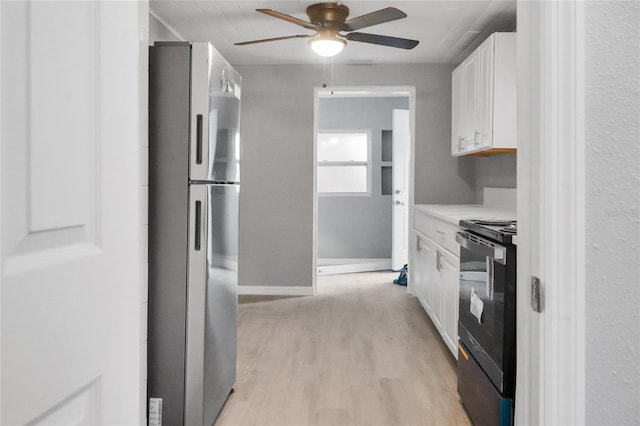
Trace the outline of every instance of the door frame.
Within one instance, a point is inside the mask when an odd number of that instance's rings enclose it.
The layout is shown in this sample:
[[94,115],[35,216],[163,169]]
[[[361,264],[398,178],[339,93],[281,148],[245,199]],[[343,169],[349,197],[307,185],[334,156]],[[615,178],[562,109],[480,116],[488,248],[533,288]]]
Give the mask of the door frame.
[[[408,96],[410,127],[409,180],[408,209],[412,212],[414,203],[415,133],[415,120],[416,90],[414,86],[339,86],[330,88],[315,87],[314,92],[314,113],[313,136],[313,197],[313,203],[312,268],[312,282],[313,294],[317,294],[318,260],[318,203],[317,180],[317,135],[319,131],[319,100],[323,95],[336,93],[340,94],[353,93],[353,97],[363,97]],[[413,228],[413,217],[409,213],[409,229]]]
[[[518,160],[518,288],[523,289],[517,295],[518,323],[518,359],[515,419],[516,424],[584,424],[585,418],[585,110],[584,2],[533,2],[519,0],[518,5]],[[533,312],[530,302],[532,276],[541,278],[543,306],[541,313]]]

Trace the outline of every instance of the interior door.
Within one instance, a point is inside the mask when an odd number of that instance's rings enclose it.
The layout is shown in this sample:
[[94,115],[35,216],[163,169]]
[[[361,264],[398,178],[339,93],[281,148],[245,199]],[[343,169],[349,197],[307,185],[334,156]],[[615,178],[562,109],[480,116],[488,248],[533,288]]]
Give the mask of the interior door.
[[393,130],[392,135],[393,155],[392,180],[393,194],[392,221],[393,225],[392,242],[392,269],[397,270],[401,269],[408,261],[409,217],[408,219],[409,167],[410,145],[410,130],[409,111],[405,110],[393,109]]
[[33,424],[77,425],[102,424],[140,424],[144,421],[143,400],[145,349],[145,251],[140,198],[144,177],[141,171],[141,139],[145,128],[141,102],[146,96],[141,51],[147,42],[138,38],[148,12],[146,2],[20,2],[0,2],[0,57],[1,235],[1,394],[0,423],[4,425]]

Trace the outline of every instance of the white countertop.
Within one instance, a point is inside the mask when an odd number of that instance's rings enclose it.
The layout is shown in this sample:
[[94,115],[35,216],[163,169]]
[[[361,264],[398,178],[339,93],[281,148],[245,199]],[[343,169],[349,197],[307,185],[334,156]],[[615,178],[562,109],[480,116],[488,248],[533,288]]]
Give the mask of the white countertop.
[[481,205],[446,205],[424,204],[422,205],[414,205],[414,208],[436,218],[453,224],[458,225],[460,220],[465,219],[476,219],[480,218],[489,219],[498,219],[515,220],[517,216],[514,211]]
[[[431,216],[455,225],[459,225],[459,221],[465,219],[477,219],[481,218],[488,219],[496,219],[517,220],[517,215],[515,211],[487,206],[478,204],[472,205],[445,205],[424,204],[420,205],[414,205],[414,209],[421,211]],[[517,236],[514,236],[512,240],[513,244],[517,245]]]

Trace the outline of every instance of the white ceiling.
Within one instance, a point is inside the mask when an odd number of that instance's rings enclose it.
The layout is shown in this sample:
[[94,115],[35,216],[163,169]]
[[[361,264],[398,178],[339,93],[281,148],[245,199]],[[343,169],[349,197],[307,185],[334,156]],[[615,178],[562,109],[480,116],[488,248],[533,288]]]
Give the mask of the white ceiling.
[[[350,8],[350,19],[391,5],[407,13],[407,18],[366,28],[359,31],[419,40],[420,44],[412,50],[407,50],[350,41],[345,49],[334,58],[334,63],[458,63],[493,31],[515,31],[516,13],[516,0],[474,0],[458,1],[454,0],[432,1],[427,0],[399,1],[354,1],[341,2]],[[256,12],[256,8],[274,9],[307,21],[306,7],[318,1],[290,0],[286,1],[210,0],[151,0],[152,13],[186,40],[193,41],[209,41],[233,64],[311,64],[322,63],[322,59],[312,52],[305,38],[243,46],[233,46],[235,42],[298,34],[308,34],[312,31],[291,23]]]

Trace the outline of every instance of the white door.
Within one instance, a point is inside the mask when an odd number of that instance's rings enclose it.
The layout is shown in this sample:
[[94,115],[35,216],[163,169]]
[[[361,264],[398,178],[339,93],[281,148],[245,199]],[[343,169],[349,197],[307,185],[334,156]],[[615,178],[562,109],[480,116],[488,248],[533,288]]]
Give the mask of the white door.
[[393,109],[393,123],[392,142],[393,148],[392,179],[393,194],[392,221],[393,225],[392,242],[392,269],[397,270],[401,269],[408,261],[409,220],[408,216],[409,192],[409,167],[410,145],[410,131],[409,110]]
[[1,401],[0,424],[110,425],[137,424],[145,419],[141,399],[145,370],[143,297],[145,252],[140,197],[144,177],[141,171],[141,137],[144,133],[141,101],[145,93],[142,84],[140,30],[148,10],[145,2],[20,2],[0,2],[0,65],[1,227]]

